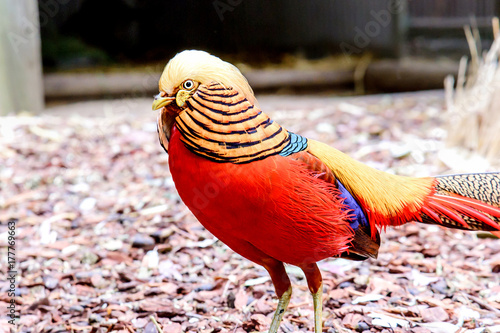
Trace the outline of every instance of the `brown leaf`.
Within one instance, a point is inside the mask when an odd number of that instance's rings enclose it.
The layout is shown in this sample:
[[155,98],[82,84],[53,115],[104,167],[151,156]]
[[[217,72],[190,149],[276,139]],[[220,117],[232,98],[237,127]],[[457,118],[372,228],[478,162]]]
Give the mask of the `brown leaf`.
[[424,256],[425,257],[435,257],[442,253],[438,247],[434,247],[432,248],[427,248],[422,251],[422,253]]
[[129,291],[134,288],[140,285],[141,284],[137,281],[129,281],[131,282],[118,283],[117,285],[117,289],[120,291]]
[[429,307],[431,308],[422,309],[421,311],[421,315],[424,321],[427,322],[443,322],[448,320],[449,319],[449,315],[448,314],[443,308],[439,307]]
[[49,306],[50,304],[50,302],[48,298],[46,297],[39,300],[28,307],[28,310],[31,311],[35,310],[36,309],[40,306]]
[[195,296],[195,299],[202,302],[208,299],[212,299],[216,297],[220,296],[221,292],[220,290],[214,290],[210,291],[202,291],[198,292]]
[[167,282],[159,286],[159,287],[162,291],[163,292],[168,295],[172,295],[172,296],[177,294],[177,291],[179,287],[174,283]]
[[171,300],[167,299],[159,299],[155,298],[153,299],[149,298],[140,302],[139,310],[143,312],[152,312],[156,313],[160,317],[165,317],[170,318],[174,317],[178,315],[184,314],[184,312],[180,309],[175,308]]
[[262,314],[253,314],[255,315],[251,315],[250,319],[255,325],[256,329],[262,330],[270,325],[271,321],[271,319]]
[[266,298],[267,297],[263,296],[254,304],[254,309],[256,313],[260,313],[267,314],[271,313],[274,309],[266,300]]
[[134,261],[133,260],[130,256],[125,253],[112,251],[103,251],[105,257],[106,258],[102,260],[108,260],[113,261],[115,262],[110,264],[113,264],[125,262],[126,264],[130,264]]
[[366,293],[373,294],[386,294],[390,292],[392,296],[406,296],[406,291],[402,287],[395,283],[394,279],[389,278],[375,277],[371,277],[370,281],[366,290]]
[[28,327],[34,327],[34,326],[38,321],[39,323],[40,317],[37,315],[26,314],[22,316],[19,319],[18,325]]
[[246,293],[244,289],[239,289],[235,296],[235,299],[234,304],[235,308],[241,311],[242,311],[245,306],[247,305],[248,299],[248,294]]
[[102,289],[109,285],[109,280],[104,278],[99,274],[95,274],[90,277],[91,283],[94,287],[98,289]]
[[172,323],[163,326],[163,332],[166,333],[182,333],[182,326],[178,323]]
[[341,290],[340,288],[331,290],[328,292],[328,296],[333,299],[337,300],[349,297],[350,296],[348,290],[344,289],[346,288],[342,289]]
[[345,327],[355,330],[356,330],[360,321],[364,321],[364,317],[360,314],[353,313],[349,313],[343,318],[342,323]]

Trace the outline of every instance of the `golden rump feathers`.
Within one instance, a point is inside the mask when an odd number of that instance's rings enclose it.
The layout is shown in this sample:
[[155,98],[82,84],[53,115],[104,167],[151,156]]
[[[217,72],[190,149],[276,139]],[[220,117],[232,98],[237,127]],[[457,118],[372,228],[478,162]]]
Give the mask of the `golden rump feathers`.
[[235,90],[244,95],[250,103],[255,104],[256,100],[251,87],[246,79],[234,65],[224,61],[217,57],[203,51],[193,50],[187,50],[179,53],[169,61],[164,70],[160,79],[159,84],[160,91],[164,91],[169,95],[183,82],[188,79],[199,82],[201,84],[208,85],[212,83],[218,83],[225,87],[231,87]]

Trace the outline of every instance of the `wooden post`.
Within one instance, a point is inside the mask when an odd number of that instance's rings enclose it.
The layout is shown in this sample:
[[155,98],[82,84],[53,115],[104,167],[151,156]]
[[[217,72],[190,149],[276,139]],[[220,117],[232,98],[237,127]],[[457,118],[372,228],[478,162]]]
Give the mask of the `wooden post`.
[[41,55],[41,46],[39,26],[38,5],[37,0],[0,0],[0,116],[13,112],[27,111],[32,112],[40,112],[44,106]]

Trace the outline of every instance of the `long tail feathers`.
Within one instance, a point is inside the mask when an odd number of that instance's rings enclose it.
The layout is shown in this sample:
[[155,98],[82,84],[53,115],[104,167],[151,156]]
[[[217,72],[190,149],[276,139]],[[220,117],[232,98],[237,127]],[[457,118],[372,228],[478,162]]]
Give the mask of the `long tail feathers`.
[[434,223],[441,224],[448,227],[472,230],[493,230],[498,229],[500,232],[500,208],[485,204],[479,201],[474,199],[456,196],[450,196],[435,194],[429,198],[424,207],[422,207],[422,213],[426,215],[423,222],[429,217]]
[[500,236],[500,173],[487,173],[484,174],[457,175],[438,177],[435,193],[429,196],[421,210],[421,222],[427,223],[438,224],[451,228],[470,230],[477,230],[492,231],[495,235]]
[[434,178],[420,178],[396,176],[373,169],[351,158],[337,150],[327,145],[314,140],[308,140],[308,147],[307,152],[313,155],[323,163],[322,167],[330,169],[332,174],[329,178],[338,180],[350,192],[363,208],[371,227],[371,236],[375,235],[378,227],[397,226],[416,220],[424,223],[437,224],[451,228],[470,230],[481,230],[494,232],[500,238],[500,173],[467,174],[442,176]]

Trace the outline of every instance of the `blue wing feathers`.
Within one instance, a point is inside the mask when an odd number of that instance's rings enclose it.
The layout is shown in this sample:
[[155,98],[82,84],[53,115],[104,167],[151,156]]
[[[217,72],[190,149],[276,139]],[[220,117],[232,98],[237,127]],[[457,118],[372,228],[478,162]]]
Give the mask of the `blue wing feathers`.
[[279,155],[284,156],[288,156],[294,153],[296,153],[305,150],[307,147],[307,140],[306,138],[291,132],[289,132],[288,144],[283,149],[280,153]]
[[344,198],[344,203],[347,207],[344,208],[344,210],[352,210],[353,217],[349,223],[350,223],[351,228],[355,230],[359,228],[359,226],[367,226],[368,222],[364,213],[360,205],[348,190],[337,180],[338,189],[341,193],[340,197]]

